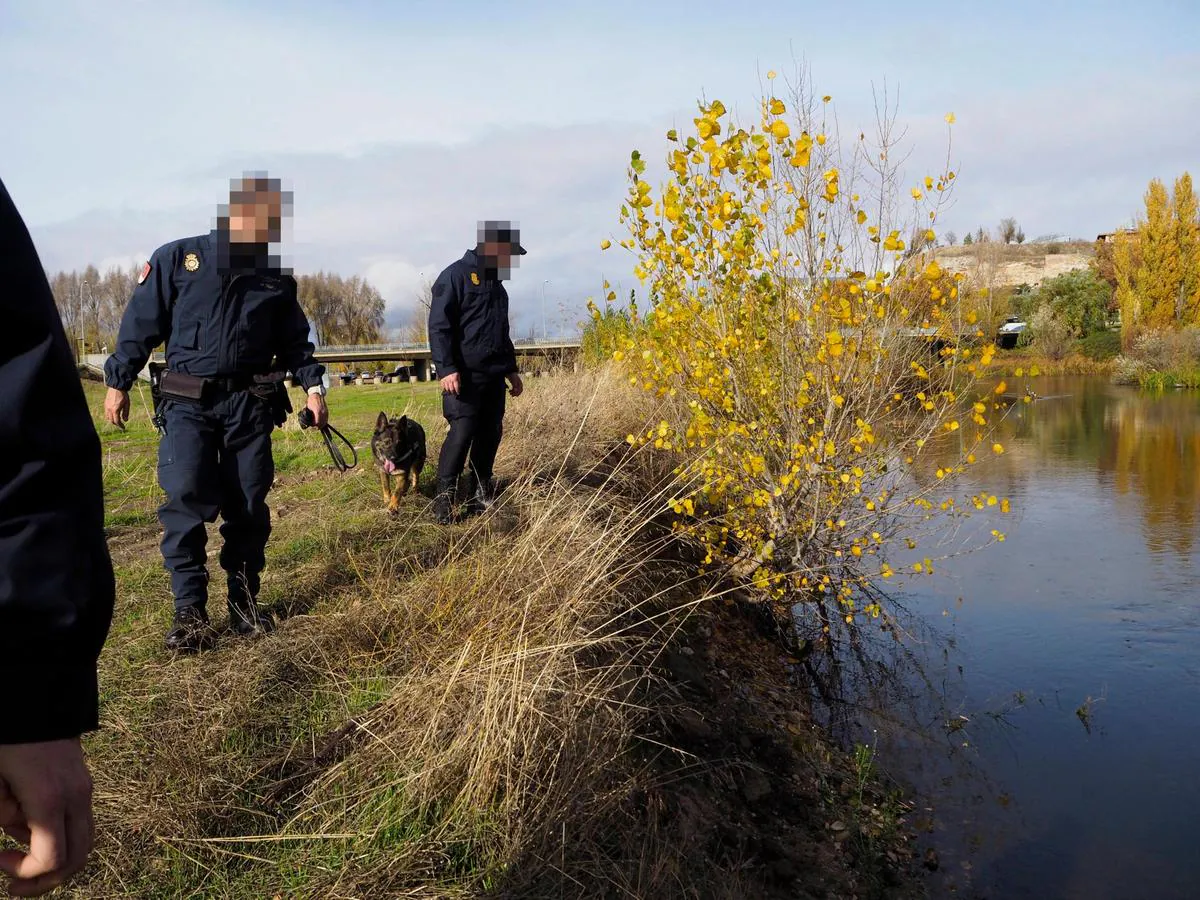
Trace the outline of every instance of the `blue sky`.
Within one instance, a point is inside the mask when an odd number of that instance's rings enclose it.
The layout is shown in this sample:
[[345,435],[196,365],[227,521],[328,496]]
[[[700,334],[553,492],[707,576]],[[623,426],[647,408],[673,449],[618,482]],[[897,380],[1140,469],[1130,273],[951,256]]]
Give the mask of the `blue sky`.
[[1048,232],[1089,238],[1132,217],[1148,179],[1200,171],[1200,5],[1184,2],[972,3],[634,2],[216,2],[167,4],[138,0],[0,0],[0,175],[23,212],[48,269],[133,263],[167,240],[207,230],[232,174],[262,168],[291,180],[296,211],[288,250],[298,271],[330,270],[369,277],[384,292],[393,321],[411,306],[416,287],[471,244],[477,218],[519,219],[529,253],[509,288],[520,332],[537,322],[544,280],[552,329],[572,324],[603,276],[632,288],[629,258],[598,250],[600,238],[619,235],[617,219],[629,150],[662,156],[665,130],[690,118],[701,93],[744,108],[754,102],[762,74],[806,61],[818,92],[832,94],[844,129],[870,125],[873,85],[899,89],[899,120],[907,129],[915,165],[936,165],[943,150],[945,112],[955,112],[954,159],[961,179],[942,228],[964,232],[1012,214],[1031,238]]

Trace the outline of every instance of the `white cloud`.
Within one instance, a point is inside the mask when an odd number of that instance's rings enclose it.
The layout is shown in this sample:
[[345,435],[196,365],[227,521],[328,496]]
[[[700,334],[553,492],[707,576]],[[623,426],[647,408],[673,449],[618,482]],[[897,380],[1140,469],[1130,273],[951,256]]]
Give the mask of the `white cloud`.
[[130,255],[111,256],[101,259],[96,265],[97,269],[101,274],[105,274],[113,270],[126,271],[139,269],[149,257],[149,253],[138,253]]
[[[544,280],[549,317],[573,323],[607,276],[625,298],[634,283],[627,253],[597,249],[600,238],[622,236],[617,220],[630,148],[640,148],[652,164],[663,154],[665,128],[689,125],[692,98],[703,91],[749,113],[759,68],[789,69],[790,35],[828,32],[844,14],[777,4],[770,35],[742,23],[735,11],[688,18],[666,2],[636,11],[632,0],[616,0],[598,7],[570,4],[521,5],[493,22],[444,5],[375,11],[366,26],[361,6],[291,9],[213,2],[201,8],[127,2],[104,5],[61,0],[6,6],[0,37],[0,83],[22,83],[22,90],[0,93],[0,121],[5,121],[4,176],[49,269],[144,257],[147,248],[208,229],[231,174],[262,167],[291,180],[296,202],[290,259],[300,273],[322,269],[366,277],[381,288],[392,316],[410,305],[421,271],[431,278],[472,243],[479,217],[518,219],[529,251],[509,287],[520,328],[540,327]],[[1116,59],[1089,53],[1083,33],[1055,58],[1012,60],[1010,44],[992,37],[1028,31],[1020,16],[988,12],[987,40],[971,21],[948,20],[938,53],[929,57],[908,25],[879,38],[866,33],[856,55],[813,57],[813,83],[834,96],[846,134],[870,118],[872,76],[907,79],[898,114],[913,146],[912,171],[938,165],[945,135],[944,112],[956,112],[954,164],[962,176],[941,226],[961,233],[1013,214],[1031,237],[1048,231],[1090,236],[1135,213],[1149,177],[1173,177],[1193,163],[1200,140],[1200,67],[1195,56],[1170,58],[1146,44]],[[1093,42],[1112,29],[1101,24],[1092,31]]]

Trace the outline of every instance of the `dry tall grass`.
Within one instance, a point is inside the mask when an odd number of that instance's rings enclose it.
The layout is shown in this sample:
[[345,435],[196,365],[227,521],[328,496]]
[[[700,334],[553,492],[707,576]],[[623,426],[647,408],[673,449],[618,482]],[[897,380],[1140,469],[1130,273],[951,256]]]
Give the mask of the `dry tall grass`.
[[325,508],[309,523],[311,563],[292,584],[275,585],[281,611],[290,614],[273,637],[190,659],[168,659],[157,651],[161,631],[136,614],[117,629],[104,659],[104,729],[89,742],[98,798],[98,860],[75,892],[81,896],[441,897],[523,893],[557,883],[561,896],[674,895],[660,879],[681,885],[666,836],[621,825],[641,763],[634,752],[650,712],[644,706],[651,665],[680,617],[672,602],[679,585],[663,552],[671,537],[654,522],[666,506],[666,476],[652,454],[625,452],[620,441],[646,413],[607,376],[541,381],[511,409],[500,467],[512,480],[491,513],[451,532],[435,528],[420,516],[399,525],[379,514],[357,527],[337,527],[338,510]]

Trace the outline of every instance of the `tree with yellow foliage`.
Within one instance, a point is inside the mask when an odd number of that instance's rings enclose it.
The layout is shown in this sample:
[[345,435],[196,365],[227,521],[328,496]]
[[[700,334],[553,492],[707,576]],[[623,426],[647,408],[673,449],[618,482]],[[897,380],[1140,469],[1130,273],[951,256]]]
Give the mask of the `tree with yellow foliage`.
[[[612,352],[632,384],[662,399],[662,421],[630,439],[678,457],[677,526],[700,540],[710,565],[724,564],[785,605],[812,599],[825,622],[884,612],[876,585],[901,573],[888,554],[899,535],[914,549],[919,535],[940,516],[954,518],[1008,503],[986,493],[955,499],[951,486],[970,464],[1004,449],[990,438],[987,416],[995,398],[968,396],[995,351],[992,345],[959,346],[958,337],[977,328],[961,299],[962,280],[905,243],[916,221],[928,247],[934,244],[933,225],[955,177],[948,167],[908,188],[899,186],[892,118],[879,122],[874,141],[863,132],[844,144],[827,96],[817,101],[801,80],[782,97],[769,89],[761,101],[756,124],[740,124],[718,99],[700,105],[692,134],[668,133],[668,181],[657,187],[645,177],[646,161],[635,150],[629,168],[630,194],[621,214],[630,235],[619,244],[636,256],[636,275],[649,287],[650,306]],[[931,574],[934,561],[927,556],[906,563],[905,574]]]
[[1175,181],[1173,196],[1169,196],[1163,181],[1152,179],[1145,196],[1145,217],[1139,220],[1132,238],[1121,231],[1115,236],[1113,247],[1113,279],[1122,318],[1122,345],[1127,350],[1132,347],[1138,334],[1147,331],[1174,329],[1200,322],[1200,211],[1190,175],[1186,172]]
[[1175,181],[1172,208],[1172,215],[1180,264],[1180,285],[1177,300],[1177,322],[1182,325],[1200,324],[1200,210],[1190,174],[1186,172]]
[[1138,232],[1140,263],[1135,276],[1141,300],[1142,325],[1149,329],[1171,328],[1176,322],[1176,306],[1182,276],[1176,227],[1166,186],[1159,179],[1153,179],[1145,196],[1146,217]]

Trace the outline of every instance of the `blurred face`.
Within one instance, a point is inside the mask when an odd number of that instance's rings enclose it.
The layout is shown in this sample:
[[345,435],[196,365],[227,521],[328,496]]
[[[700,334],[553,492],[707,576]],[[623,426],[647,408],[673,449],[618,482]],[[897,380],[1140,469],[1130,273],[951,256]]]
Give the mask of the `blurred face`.
[[281,240],[282,196],[278,190],[256,189],[249,185],[231,191],[229,210],[229,230],[231,243],[276,243]]
[[508,242],[485,241],[483,247],[484,256],[493,261],[495,266],[500,269],[507,269],[511,267],[512,251],[512,247]]

